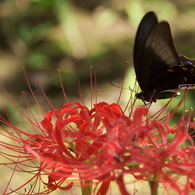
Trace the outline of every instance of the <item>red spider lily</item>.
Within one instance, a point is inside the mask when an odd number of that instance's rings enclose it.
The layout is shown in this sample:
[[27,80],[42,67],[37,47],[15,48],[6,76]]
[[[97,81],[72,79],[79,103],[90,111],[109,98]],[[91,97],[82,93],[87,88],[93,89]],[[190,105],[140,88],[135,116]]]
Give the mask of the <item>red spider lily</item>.
[[[26,117],[33,126],[39,130],[35,134],[31,134],[19,129],[1,117],[1,122],[15,130],[14,134],[8,131],[7,128],[2,127],[1,129],[5,132],[0,134],[10,139],[16,141],[16,145],[11,145],[5,142],[1,142],[1,146],[7,149],[15,152],[15,154],[9,155],[10,154],[1,152],[2,156],[10,161],[7,165],[14,164],[18,164],[14,171],[32,172],[37,173],[26,183],[22,187],[37,177],[41,181],[47,186],[49,190],[41,193],[47,193],[56,189],[67,190],[71,188],[74,182],[70,181],[65,187],[61,185],[70,177],[79,177],[81,185],[85,185],[86,181],[90,181],[94,179],[98,179],[104,175],[109,175],[105,178],[109,181],[113,180],[113,176],[109,176],[110,172],[106,173],[102,170],[102,166],[97,167],[97,159],[99,162],[98,156],[102,149],[102,146],[104,142],[106,133],[104,125],[104,120],[107,119],[112,123],[125,114],[117,104],[109,104],[103,102],[95,105],[91,110],[77,102],[66,103],[62,108],[49,111],[46,115],[44,120],[40,123],[42,126],[36,124]],[[34,166],[28,164],[29,161],[36,160],[34,159],[39,159],[38,165]],[[48,183],[42,180],[42,175],[48,175]],[[104,191],[107,182],[103,182],[105,183],[100,187],[99,192],[104,186]],[[10,194],[18,190],[18,189],[10,191]],[[25,170],[25,168],[31,168],[31,171]],[[76,176],[72,174],[78,174]],[[89,182],[87,185],[91,185]]]
[[[56,109],[48,112],[40,123],[42,127],[35,124],[30,121],[32,125],[40,130],[34,134],[28,133],[17,128],[2,118],[1,122],[15,130],[14,134],[10,132],[7,128],[2,127],[1,136],[5,136],[10,139],[14,140],[16,144],[9,144],[5,142],[1,142],[1,146],[15,152],[15,155],[1,152],[1,155],[9,161],[6,165],[16,164],[17,166],[13,168],[15,173],[17,171],[33,174],[32,178],[20,187],[23,187],[34,180],[41,182],[49,189],[38,193],[46,194],[58,188],[62,190],[69,190],[79,180],[81,186],[85,187],[102,182],[96,194],[106,194],[111,181],[116,181],[122,194],[131,194],[127,191],[123,176],[129,174],[133,175],[137,180],[146,180],[154,183],[153,187],[159,183],[162,183],[165,189],[171,188],[179,194],[188,194],[190,190],[195,184],[194,176],[195,166],[194,148],[193,145],[184,147],[184,143],[187,139],[191,140],[186,130],[189,123],[179,123],[176,129],[172,129],[166,124],[161,123],[155,120],[147,121],[144,118],[148,111],[146,108],[138,107],[133,114],[132,119],[126,117],[123,111],[118,104],[108,104],[104,102],[98,103],[91,109],[77,102],[72,102],[63,105],[60,109]],[[177,178],[180,176],[186,176],[186,184],[181,184]],[[29,165],[29,161],[35,160],[40,159],[33,165]],[[166,137],[170,134],[174,135],[174,139],[170,140]],[[47,182],[41,178],[46,175],[48,178]],[[31,187],[31,194],[37,194],[32,190],[36,187]],[[18,189],[10,191],[15,193]]]
[[[14,125],[0,116],[0,122],[3,123],[0,134],[0,146],[2,149],[0,155],[3,160],[0,165],[10,167],[13,171],[4,193],[6,195],[15,193],[24,194],[47,194],[58,189],[66,191],[71,190],[73,186],[81,186],[82,194],[91,195],[89,194],[106,195],[112,182],[115,181],[119,188],[121,194],[126,195],[133,194],[128,191],[128,182],[123,178],[127,175],[132,175],[137,181],[142,180],[149,181],[151,188],[151,194],[157,194],[157,188],[159,184],[163,185],[164,191],[168,193],[170,189],[180,194],[186,195],[195,188],[195,149],[192,138],[189,136],[188,131],[189,126],[195,128],[194,124],[188,121],[183,121],[179,123],[173,128],[169,127],[167,123],[169,116],[163,121],[152,118],[146,119],[148,112],[148,108],[138,107],[130,116],[126,116],[120,105],[116,103],[110,104],[103,102],[92,104],[91,110],[83,104],[76,102],[69,102],[65,104],[59,109],[53,108],[48,113],[44,114],[44,118],[41,122],[37,122],[36,118],[33,114],[34,121],[32,120],[19,109],[4,90],[8,97],[22,115],[30,124],[34,131],[30,133],[27,129],[22,129]],[[26,182],[14,189],[9,189],[10,183],[14,181],[14,176],[17,172],[20,174],[24,173],[30,175]],[[179,180],[180,176],[185,176],[185,182]],[[42,184],[48,188],[41,188]],[[37,103],[41,111],[41,106]],[[190,144],[185,144],[187,140]]]

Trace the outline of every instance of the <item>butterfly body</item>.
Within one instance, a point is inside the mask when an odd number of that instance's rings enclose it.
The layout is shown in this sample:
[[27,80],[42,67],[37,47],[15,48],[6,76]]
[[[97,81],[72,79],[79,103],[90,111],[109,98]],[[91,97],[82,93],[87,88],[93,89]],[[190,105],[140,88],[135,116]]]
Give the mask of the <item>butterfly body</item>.
[[135,41],[134,50],[134,65],[136,76],[142,92],[136,95],[136,97],[144,101],[151,102],[156,102],[157,99],[164,99],[174,97],[180,94],[179,93],[170,89],[177,89],[179,86],[183,88],[187,88],[189,86],[194,87],[195,81],[195,60],[189,59],[183,55],[179,55],[176,51],[173,42],[171,34],[170,25],[166,22],[158,22],[156,15],[152,12],[148,12],[143,18],[138,28]]

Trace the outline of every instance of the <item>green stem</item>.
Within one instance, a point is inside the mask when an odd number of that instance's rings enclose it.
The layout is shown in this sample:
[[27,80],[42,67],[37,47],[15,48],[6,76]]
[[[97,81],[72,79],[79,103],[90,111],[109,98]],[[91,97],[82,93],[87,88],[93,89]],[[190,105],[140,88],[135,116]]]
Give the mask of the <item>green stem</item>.
[[84,184],[85,182],[86,186],[81,187],[82,195],[88,195],[92,194],[92,185],[90,185],[88,184],[92,182],[90,181],[85,181]]
[[149,181],[149,183],[151,191],[151,195],[158,195],[158,184],[159,183],[155,182],[155,180],[153,181]]

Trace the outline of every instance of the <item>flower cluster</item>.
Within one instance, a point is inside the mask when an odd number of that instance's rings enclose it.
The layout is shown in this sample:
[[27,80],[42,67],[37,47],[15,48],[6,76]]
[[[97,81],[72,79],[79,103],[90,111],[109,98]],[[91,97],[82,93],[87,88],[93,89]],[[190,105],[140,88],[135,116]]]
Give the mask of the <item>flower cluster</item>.
[[[49,194],[57,190],[67,191],[73,195],[73,186],[79,186],[82,194],[89,195],[105,195],[109,193],[110,187],[114,181],[117,185],[119,190],[122,195],[128,195],[137,193],[135,188],[133,193],[129,191],[127,184],[138,181],[148,181],[150,185],[152,195],[157,195],[158,187],[162,185],[163,193],[169,194],[173,191],[181,195],[188,195],[191,191],[195,190],[195,150],[193,138],[194,123],[190,121],[191,113],[187,120],[183,120],[173,127],[168,126],[169,120],[184,100],[185,96],[170,114],[158,119],[168,104],[153,116],[148,118],[149,109],[146,107],[141,107],[133,108],[133,103],[130,107],[130,115],[127,115],[118,103],[109,104],[105,102],[94,103],[89,110],[83,103],[75,102],[68,102],[64,89],[62,88],[67,103],[58,109],[54,107],[44,93],[41,86],[39,86],[51,108],[45,115],[32,90],[25,74],[30,91],[37,105],[43,116],[42,121],[38,121],[24,95],[31,117],[29,117],[16,105],[2,85],[0,85],[10,101],[29,125],[19,127],[9,120],[9,116],[7,120],[2,116],[0,116],[0,166],[11,169],[11,174],[5,188],[1,193],[5,195],[14,194],[26,194],[30,195],[43,194]],[[21,179],[24,175],[24,182],[20,185],[14,185],[17,174]],[[190,128],[191,134],[188,133]]]
[[[192,139],[188,133],[188,128],[190,124],[194,129],[194,124],[189,122],[180,122],[176,127],[172,128],[166,124],[153,119],[147,120],[148,108],[137,107],[131,117],[126,116],[122,108],[116,103],[110,104],[103,102],[97,103],[90,109],[83,105],[77,102],[65,103],[60,109],[54,109],[46,113],[45,118],[39,123],[35,123],[26,117],[35,131],[31,134],[26,130],[22,130],[1,117],[0,122],[4,124],[1,128],[1,138],[5,137],[15,142],[13,143],[8,143],[2,140],[0,143],[1,148],[7,149],[8,152],[0,151],[0,156],[7,160],[0,162],[1,166],[8,166],[13,169],[13,175],[17,172],[22,172],[31,175],[30,179],[18,188],[10,190],[8,183],[4,194],[9,194],[18,192],[23,189],[28,189],[28,194],[47,194],[57,189],[64,190],[70,190],[74,186],[80,186],[84,194],[96,194],[103,195],[107,193],[112,181],[116,182],[122,195],[129,195],[128,186],[124,179],[124,175],[132,175],[137,181],[142,180],[149,181],[152,187],[153,195],[157,190],[158,184],[162,184],[165,191],[173,190],[179,194],[186,195],[195,188],[195,150]],[[41,183],[48,188],[40,190]],[[185,182],[178,179],[182,176],[185,176]],[[91,186],[95,186],[92,193]]]

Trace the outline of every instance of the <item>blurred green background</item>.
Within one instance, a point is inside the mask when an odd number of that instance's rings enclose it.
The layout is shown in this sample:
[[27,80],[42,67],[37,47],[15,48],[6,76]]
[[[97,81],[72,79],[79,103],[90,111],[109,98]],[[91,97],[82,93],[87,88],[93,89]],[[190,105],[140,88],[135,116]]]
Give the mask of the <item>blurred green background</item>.
[[[125,88],[133,87],[135,78],[132,59],[135,34],[140,21],[144,14],[149,11],[154,11],[160,20],[167,20],[170,24],[176,49],[180,53],[185,55],[190,58],[195,58],[195,0],[84,0],[0,0],[0,80],[16,103],[21,107],[25,108],[26,104],[22,96],[21,91],[25,91],[30,103],[33,107],[33,102],[26,83],[23,71],[23,67],[25,67],[30,83],[42,107],[47,110],[46,101],[41,98],[41,93],[37,81],[39,81],[48,97],[52,100],[53,104],[58,108],[65,102],[59,82],[56,69],[60,69],[62,80],[70,102],[79,98],[78,85],[78,80],[80,80],[83,92],[85,97],[89,97],[90,92],[89,67],[93,65],[93,70],[96,70],[99,95],[99,101],[116,102],[119,94],[119,89],[110,84],[112,82],[119,87],[123,78],[125,67],[125,62],[129,61],[129,69],[126,80]],[[4,106],[9,110],[12,117],[17,117],[12,109],[10,110],[10,103],[3,91],[0,89],[0,115],[5,116]],[[194,101],[195,90],[191,90],[186,102],[186,108],[195,107],[195,99]],[[158,110],[166,100],[152,105]],[[175,98],[176,102],[180,100],[182,96]],[[143,104],[139,99],[137,105]],[[178,114],[179,119],[182,116]],[[129,91],[125,90],[129,95]]]
[[[133,87],[134,81],[134,73],[132,60],[133,46],[136,31],[139,23],[144,14],[150,10],[155,11],[160,20],[167,20],[170,24],[176,48],[178,52],[184,54],[189,57],[195,58],[195,24],[194,20],[195,14],[195,2],[192,0],[131,0],[39,0],[0,0],[0,80],[6,88],[10,94],[17,97],[17,101],[22,104],[24,101],[19,99],[21,90],[27,92],[28,88],[23,75],[22,67],[25,66],[31,85],[35,91],[39,89],[37,82],[39,80],[47,95],[59,103],[57,103],[58,108],[64,100],[60,99],[61,89],[56,69],[60,69],[62,78],[67,95],[73,99],[79,95],[78,88],[78,80],[81,80],[81,85],[85,95],[89,93],[89,89],[84,87],[89,87],[89,68],[91,65],[96,72],[99,92],[101,97],[101,87],[103,87],[103,94],[105,98],[99,100],[116,101],[110,97],[117,97],[117,88],[111,85],[112,81],[119,87],[125,70],[125,62],[129,61],[130,72],[126,81],[126,88]],[[0,108],[8,104],[7,99],[4,95],[1,95]],[[40,96],[38,91],[35,96]]]

